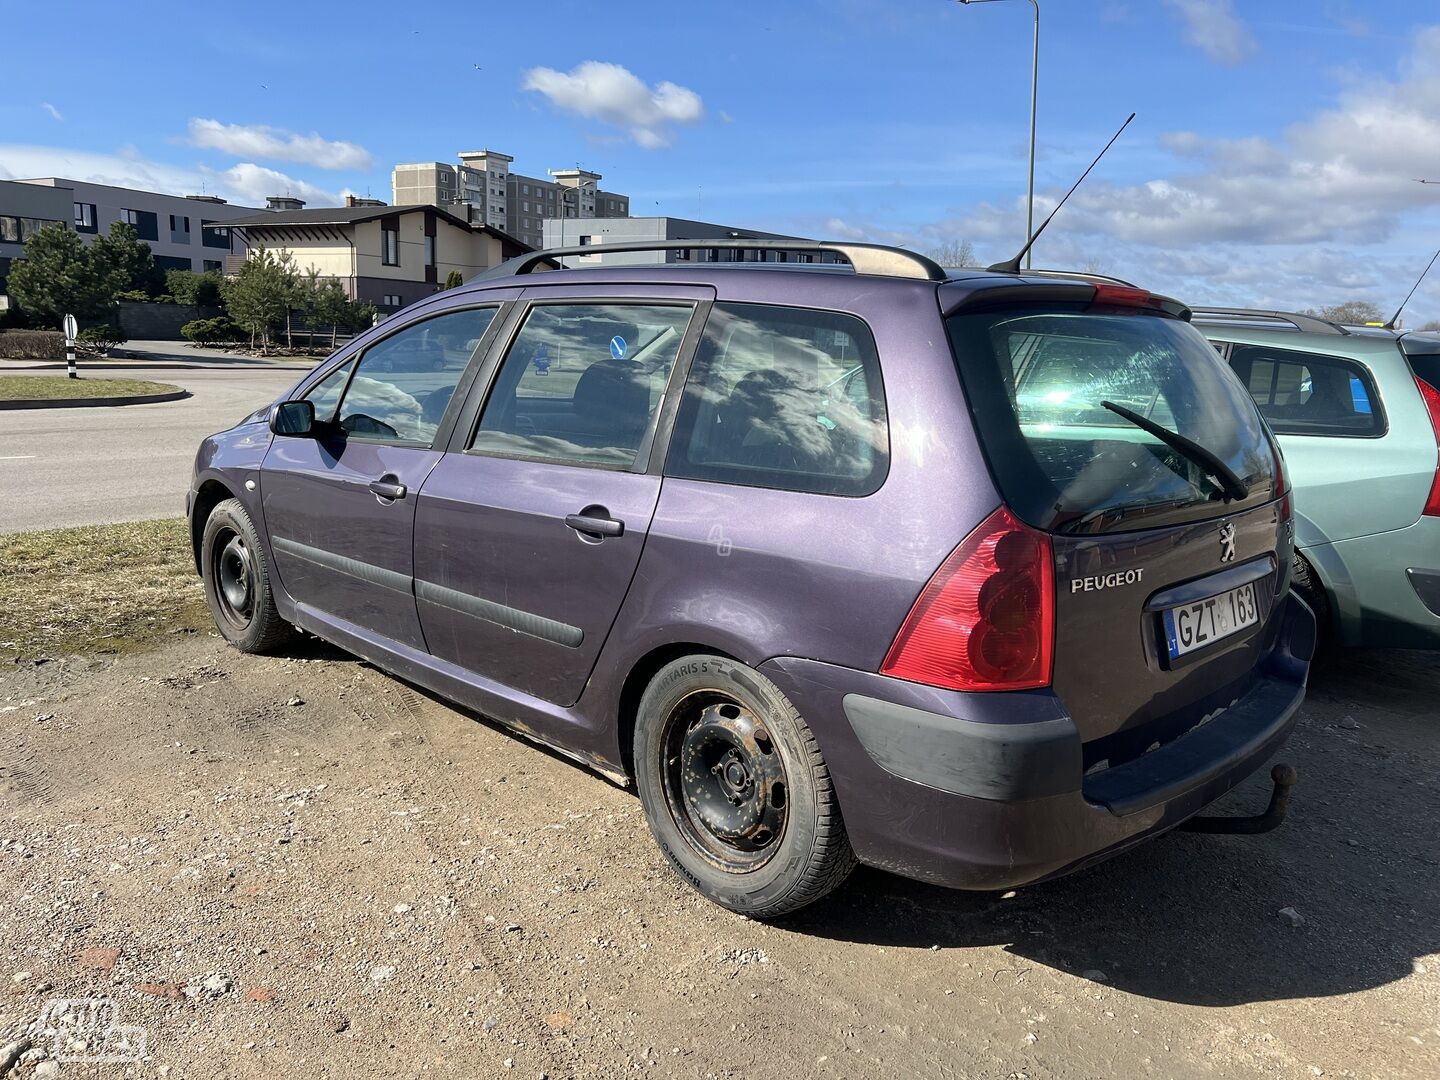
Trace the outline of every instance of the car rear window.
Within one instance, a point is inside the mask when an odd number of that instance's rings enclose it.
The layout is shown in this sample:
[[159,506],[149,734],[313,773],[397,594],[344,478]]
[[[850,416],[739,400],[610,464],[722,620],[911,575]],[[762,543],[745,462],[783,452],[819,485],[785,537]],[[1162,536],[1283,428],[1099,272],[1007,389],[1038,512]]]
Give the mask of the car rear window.
[[[956,314],[948,319],[949,334],[976,427],[994,477],[1007,504],[1030,525],[1050,531],[1080,533],[1146,528],[1206,518],[1261,504],[1274,497],[1275,457],[1263,422],[1245,388],[1196,329],[1179,320],[1145,313],[1099,314],[1076,304]],[[1205,466],[1106,407],[1104,401],[1129,410],[1180,435],[1219,457],[1251,489],[1246,499],[1226,501],[1224,488]]]

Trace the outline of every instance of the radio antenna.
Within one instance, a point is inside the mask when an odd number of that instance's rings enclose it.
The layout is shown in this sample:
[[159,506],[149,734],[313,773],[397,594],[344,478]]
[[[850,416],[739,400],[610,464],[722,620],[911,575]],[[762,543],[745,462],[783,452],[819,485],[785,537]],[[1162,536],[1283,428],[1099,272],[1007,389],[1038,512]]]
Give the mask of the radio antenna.
[[1440,249],[1432,258],[1404,300],[1389,321],[1382,328],[1393,331],[1402,312],[1429,272],[1440,255]]
[[1133,111],[1126,120],[1045,220],[1033,233],[1019,252],[1011,259],[991,265],[987,269],[994,272],[1011,273],[1019,273],[1021,261],[1069,198],[1085,179],[1136,116]]

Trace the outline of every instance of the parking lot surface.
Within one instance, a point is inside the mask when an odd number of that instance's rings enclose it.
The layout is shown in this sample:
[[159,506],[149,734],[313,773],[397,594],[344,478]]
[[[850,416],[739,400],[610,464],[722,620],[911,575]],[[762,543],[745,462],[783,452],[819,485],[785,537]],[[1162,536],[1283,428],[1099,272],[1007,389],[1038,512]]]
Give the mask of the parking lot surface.
[[[748,921],[705,903],[666,869],[632,794],[312,640],[280,658],[247,658],[200,634],[128,659],[21,662],[0,676],[0,1044],[26,1031],[51,999],[108,995],[117,1022],[143,1031],[148,1059],[94,1075],[283,1076],[1075,1077],[1440,1076],[1440,780],[1435,691],[1440,659],[1416,654],[1354,653],[1318,675],[1296,734],[1281,756],[1301,771],[1289,821],[1259,838],[1173,834],[1078,875],[1005,895],[952,893],[862,869],[833,897],[776,925]],[[1219,810],[1256,813],[1268,794],[1260,776],[1227,798]]]

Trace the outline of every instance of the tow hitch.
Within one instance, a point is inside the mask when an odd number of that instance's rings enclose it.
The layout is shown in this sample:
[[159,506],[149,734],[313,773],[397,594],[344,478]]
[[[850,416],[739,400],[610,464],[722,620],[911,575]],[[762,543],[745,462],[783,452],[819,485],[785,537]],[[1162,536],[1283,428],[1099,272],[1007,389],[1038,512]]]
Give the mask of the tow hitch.
[[1291,791],[1297,780],[1297,771],[1287,764],[1276,764],[1271,771],[1271,777],[1274,785],[1268,807],[1264,813],[1258,816],[1244,817],[1199,816],[1191,818],[1178,827],[1184,830],[1216,834],[1257,834],[1270,831],[1281,825],[1288,807]]

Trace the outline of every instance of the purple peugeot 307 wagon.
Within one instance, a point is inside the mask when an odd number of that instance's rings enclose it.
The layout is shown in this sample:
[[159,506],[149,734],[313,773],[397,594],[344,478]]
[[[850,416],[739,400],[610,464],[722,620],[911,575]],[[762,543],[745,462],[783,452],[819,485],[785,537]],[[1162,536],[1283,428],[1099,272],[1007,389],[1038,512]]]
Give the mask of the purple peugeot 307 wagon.
[[201,445],[187,502],[197,563],[219,631],[242,651],[270,650],[298,627],[636,787],[660,848],[679,874],[717,904],[761,918],[795,910],[834,889],[858,862],[951,887],[1001,889],[1060,875],[1180,824],[1256,770],[1290,733],[1313,651],[1314,617],[1289,591],[1293,536],[1281,456],[1251,398],[1175,301],[1124,284],[1073,275],[949,272],[911,252],[854,244],[732,241],[698,247],[668,265],[555,268],[590,249],[531,254],[408,308],[350,342],[275,403]]

